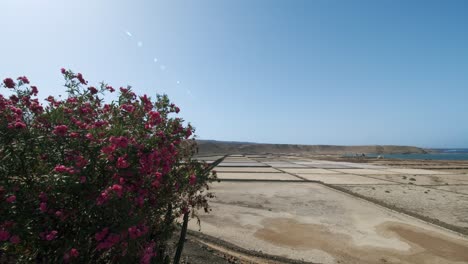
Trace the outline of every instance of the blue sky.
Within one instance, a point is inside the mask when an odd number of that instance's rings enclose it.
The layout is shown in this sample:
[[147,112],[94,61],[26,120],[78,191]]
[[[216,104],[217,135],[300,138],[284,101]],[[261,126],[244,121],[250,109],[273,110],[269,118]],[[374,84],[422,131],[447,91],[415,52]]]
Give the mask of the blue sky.
[[140,94],[167,93],[181,109],[182,117],[196,126],[198,138],[207,139],[272,143],[354,145],[371,144],[392,144],[431,147],[468,147],[468,1],[353,1],[313,0],[295,1],[251,0],[151,1],[87,0],[77,1],[1,0],[0,5],[0,78],[26,75],[38,86],[43,97],[64,92],[60,68],[65,67],[81,73],[93,84],[103,80],[116,87],[130,85]]

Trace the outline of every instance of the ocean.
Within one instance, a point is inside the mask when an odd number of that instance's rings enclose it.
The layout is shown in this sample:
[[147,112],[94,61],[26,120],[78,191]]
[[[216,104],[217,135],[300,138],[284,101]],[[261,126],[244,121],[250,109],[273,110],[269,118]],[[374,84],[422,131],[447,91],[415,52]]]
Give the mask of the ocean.
[[[423,159],[432,160],[468,160],[468,149],[432,149],[437,152],[426,154],[386,154],[382,155],[386,158],[405,159],[418,159],[425,160]],[[368,154],[367,157],[376,157],[380,154]]]

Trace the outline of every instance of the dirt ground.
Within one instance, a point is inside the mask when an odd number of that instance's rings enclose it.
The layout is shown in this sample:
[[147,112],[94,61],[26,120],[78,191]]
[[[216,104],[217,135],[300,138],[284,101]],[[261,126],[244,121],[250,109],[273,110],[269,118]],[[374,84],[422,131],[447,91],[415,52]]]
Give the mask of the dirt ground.
[[[213,250],[224,243],[235,246],[220,251],[233,257],[241,251],[245,254],[240,260],[255,263],[280,263],[271,261],[274,257],[281,258],[283,262],[300,261],[321,263],[468,263],[468,189],[468,162],[383,160],[369,159],[352,159],[333,156],[273,155],[232,156],[215,169],[221,172],[220,182],[211,185],[216,197],[211,203],[213,210],[210,214],[200,213],[202,224],[201,234],[216,238],[214,242],[199,242]],[[198,232],[198,227],[191,222],[190,227],[193,232]],[[252,258],[251,254],[267,254],[260,258]]]

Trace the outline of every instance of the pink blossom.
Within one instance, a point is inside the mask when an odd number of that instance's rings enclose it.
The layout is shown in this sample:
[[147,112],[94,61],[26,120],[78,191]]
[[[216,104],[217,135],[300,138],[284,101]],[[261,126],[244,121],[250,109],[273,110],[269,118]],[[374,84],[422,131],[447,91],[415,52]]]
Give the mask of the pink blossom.
[[121,106],[122,109],[128,112],[132,113],[135,109],[136,108],[132,105],[128,104],[125,104]]
[[186,139],[190,137],[192,134],[192,130],[190,129],[189,128],[186,132],[185,137]]
[[102,205],[108,201],[109,197],[108,193],[106,192],[108,191],[103,191],[97,199],[97,205]]
[[81,176],[80,179],[80,183],[86,183],[87,179],[85,176]]
[[87,139],[91,141],[94,140],[94,136],[90,133],[87,133],[85,136]]
[[70,250],[70,256],[73,257],[78,257],[79,255],[79,253],[77,249],[73,248]]
[[5,200],[9,203],[12,203],[16,201],[16,196],[14,195],[12,195],[10,196]]
[[117,146],[121,148],[126,148],[128,145],[128,140],[127,138],[123,136],[117,137],[111,136],[109,139],[111,143],[112,143]]
[[98,92],[98,91],[95,87],[91,86],[92,87],[88,87],[88,91],[89,90],[91,94],[97,94]]
[[0,230],[0,241],[6,241],[10,238],[10,234],[9,232],[4,230]]
[[63,165],[57,165],[56,167],[55,165],[54,171],[60,173],[64,173],[69,171],[69,168]]
[[3,80],[3,82],[5,86],[5,87],[10,88],[10,89],[15,87],[16,84],[15,83],[13,80],[14,79],[8,78],[7,78]]
[[22,115],[22,113],[23,113],[21,109],[16,107],[11,106],[10,109],[11,111],[17,115]]
[[61,73],[64,74],[66,73],[66,69],[65,68],[61,68]]
[[75,160],[76,160],[75,165],[76,167],[81,168],[85,167],[88,163],[88,160],[86,159],[82,156],[77,156]]
[[61,136],[65,136],[68,130],[68,126],[64,125],[59,125],[57,126],[56,126],[53,132],[56,135]]
[[54,230],[52,231],[48,234],[45,237],[45,238],[47,241],[51,241],[55,239],[57,237],[58,231]]
[[123,190],[122,186],[118,184],[114,184],[111,188],[117,195],[118,197],[122,197],[123,191]]
[[14,235],[10,237],[10,242],[13,244],[19,244],[21,241],[20,237],[16,235]]
[[160,182],[158,180],[154,180],[151,185],[155,188],[156,188],[156,189],[160,187]]
[[16,79],[26,84],[29,84],[29,81],[27,77],[25,76],[21,76],[23,77],[19,77]]
[[31,86],[31,94],[35,96],[37,96],[38,92],[38,88],[35,86]]
[[81,73],[78,73],[76,76],[76,77],[79,81],[80,83],[85,85],[86,83],[87,85],[87,82],[83,77]]
[[120,157],[118,158],[116,167],[118,168],[125,169],[123,168],[127,168],[131,165],[130,164],[126,159],[125,155],[124,157]]
[[47,203],[43,202],[40,203],[40,207],[39,207],[41,212],[46,212],[47,210]]
[[149,264],[151,263],[151,259],[155,256],[156,256],[156,253],[154,251],[155,244],[156,243],[152,242],[148,244],[144,249],[143,255],[141,259],[140,258],[140,263],[143,264]]
[[104,239],[107,235],[109,232],[109,228],[105,227],[107,228],[102,229],[101,232],[96,233],[95,236],[96,241],[100,241]]
[[26,124],[24,122],[20,121],[16,121],[14,124],[14,127],[17,129],[22,129],[26,128]]
[[192,174],[189,178],[189,183],[190,185],[194,185],[195,184],[197,180],[196,175]]
[[112,93],[116,90],[111,86],[106,86],[106,89],[110,91]]

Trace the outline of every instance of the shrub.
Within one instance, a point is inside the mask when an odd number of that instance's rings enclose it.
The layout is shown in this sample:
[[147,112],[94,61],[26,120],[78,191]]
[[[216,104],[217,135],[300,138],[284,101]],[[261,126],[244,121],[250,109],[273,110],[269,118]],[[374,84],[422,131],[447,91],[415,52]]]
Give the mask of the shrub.
[[107,103],[103,98],[116,90],[102,82],[98,87],[89,86],[81,74],[62,69],[67,91],[67,98],[59,99],[49,96],[43,104],[37,98],[38,88],[29,84],[27,77],[20,77],[15,80],[6,78],[0,86],[10,91],[0,94],[0,252],[14,257],[16,262],[31,263],[85,262],[100,263],[118,262],[123,263],[150,263],[167,261],[166,243],[174,230],[174,224],[181,215],[201,206],[207,211],[208,183],[216,177],[207,165],[192,160],[196,142],[190,138],[194,130],[190,125],[185,126],[181,118],[175,117],[179,110],[165,95],[157,95],[155,102],[147,95],[137,96],[130,87],[120,88],[118,99]]

